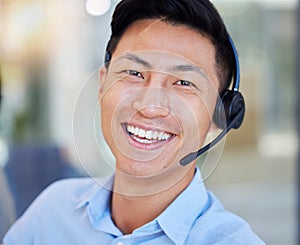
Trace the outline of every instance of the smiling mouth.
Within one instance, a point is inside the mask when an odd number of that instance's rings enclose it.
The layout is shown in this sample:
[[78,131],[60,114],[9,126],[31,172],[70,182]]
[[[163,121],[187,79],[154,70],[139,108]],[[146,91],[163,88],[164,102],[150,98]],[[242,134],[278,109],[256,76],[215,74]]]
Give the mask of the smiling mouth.
[[164,143],[172,139],[172,138],[176,135],[171,133],[157,130],[148,130],[134,126],[129,124],[125,124],[124,126],[125,130],[130,137],[132,139],[136,142],[140,144],[149,145]]

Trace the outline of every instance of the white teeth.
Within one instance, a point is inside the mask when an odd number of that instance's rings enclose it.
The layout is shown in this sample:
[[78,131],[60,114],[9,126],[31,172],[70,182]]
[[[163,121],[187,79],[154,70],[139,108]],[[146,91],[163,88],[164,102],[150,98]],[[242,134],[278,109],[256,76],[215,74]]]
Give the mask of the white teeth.
[[162,132],[160,132],[158,136],[158,140],[162,140],[163,138],[164,133]]
[[146,131],[142,129],[140,129],[139,132],[138,136],[141,138],[144,138],[146,134]]
[[138,135],[139,133],[139,128],[135,128],[134,132],[133,133],[134,135]]
[[132,126],[130,126],[131,130],[131,132],[134,132],[135,128]]
[[162,139],[165,140],[166,140],[170,137],[169,136],[168,134],[164,134]]
[[162,132],[148,130],[140,129],[140,128],[129,125],[127,125],[127,131],[132,134],[139,137],[140,138],[146,138],[144,139],[140,139],[140,142],[143,143],[154,143],[151,141],[148,140],[157,140],[157,139],[161,141],[164,140],[166,140],[171,137],[171,134]]
[[145,138],[146,137],[148,139],[152,139],[152,131],[147,131],[146,134]]
[[143,139],[139,138],[135,136],[132,136],[136,139],[135,140],[143,144],[151,144],[155,142],[153,140]]

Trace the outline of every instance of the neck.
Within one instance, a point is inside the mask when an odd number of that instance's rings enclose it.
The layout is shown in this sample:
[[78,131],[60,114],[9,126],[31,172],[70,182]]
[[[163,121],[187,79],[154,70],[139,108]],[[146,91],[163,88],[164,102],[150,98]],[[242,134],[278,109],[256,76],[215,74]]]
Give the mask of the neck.
[[[163,212],[190,183],[194,175],[194,167],[190,167],[179,180],[175,183],[174,178],[169,176],[160,177],[160,179],[153,179],[145,181],[145,179],[133,179],[123,175],[120,175],[116,173],[114,185],[114,191],[112,195],[112,201],[111,205],[112,213],[112,218],[119,229],[125,234],[131,234],[136,229],[153,220]],[[166,182],[166,179],[173,180],[172,184]],[[130,193],[127,193],[129,189]]]

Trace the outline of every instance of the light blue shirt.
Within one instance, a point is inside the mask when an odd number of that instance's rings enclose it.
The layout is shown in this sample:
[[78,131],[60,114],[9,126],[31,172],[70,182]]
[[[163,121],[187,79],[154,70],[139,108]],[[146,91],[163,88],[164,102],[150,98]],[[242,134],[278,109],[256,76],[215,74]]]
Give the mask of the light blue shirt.
[[104,245],[108,244],[125,245],[149,244],[154,245],[174,244],[179,245],[187,244],[194,245],[198,244],[203,245],[236,245],[256,245],[265,244],[251,230],[249,226],[244,220],[225,210],[221,204],[212,193],[207,192],[198,169],[191,183],[175,200],[170,206],[154,220],[137,229],[131,234],[125,235],[116,227],[111,218],[110,210],[111,190],[113,182],[113,177],[103,180],[103,187],[90,178],[64,180],[55,183],[49,187],[37,198],[26,212],[11,228],[4,239],[4,245],[83,245]]

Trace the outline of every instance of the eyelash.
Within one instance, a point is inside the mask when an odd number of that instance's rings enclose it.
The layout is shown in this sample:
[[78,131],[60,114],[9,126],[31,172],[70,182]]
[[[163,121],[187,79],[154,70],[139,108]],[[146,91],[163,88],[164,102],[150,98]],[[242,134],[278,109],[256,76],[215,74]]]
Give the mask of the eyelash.
[[[175,84],[185,86],[191,86],[195,87],[195,85],[193,83],[186,80],[180,80],[176,82],[175,83]],[[182,84],[179,84],[180,83]]]
[[144,78],[142,74],[140,72],[133,70],[126,70],[125,72],[130,75],[132,76],[136,76],[142,78]]

